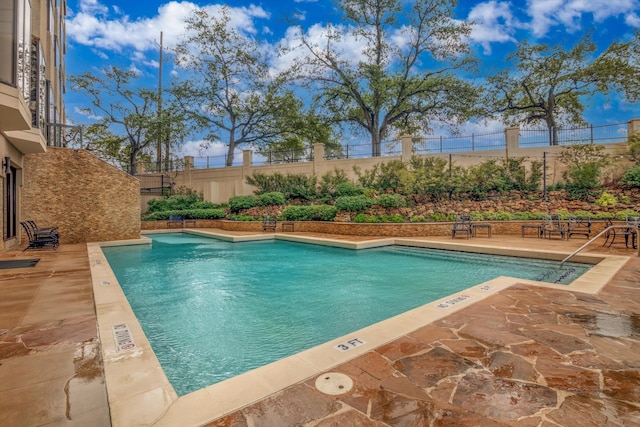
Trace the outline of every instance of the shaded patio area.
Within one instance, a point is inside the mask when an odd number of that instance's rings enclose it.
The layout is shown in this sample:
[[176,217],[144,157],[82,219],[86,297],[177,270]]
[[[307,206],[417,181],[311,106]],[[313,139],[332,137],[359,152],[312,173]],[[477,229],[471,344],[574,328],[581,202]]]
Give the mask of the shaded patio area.
[[[344,394],[326,394],[317,389],[315,376],[215,420],[189,422],[196,414],[183,418],[183,425],[234,426],[426,426],[576,426],[640,426],[640,262],[635,251],[623,247],[604,248],[596,241],[586,252],[631,256],[622,269],[597,295],[554,289],[522,283],[508,288],[331,369],[331,375],[345,373],[354,385]],[[123,418],[110,417],[97,332],[90,269],[85,245],[63,245],[56,251],[27,252],[42,259],[34,268],[0,270],[0,425],[34,425],[129,426]],[[491,238],[472,238],[472,244],[518,248],[533,248],[571,252],[586,241],[581,239],[565,241],[495,235]],[[363,237],[317,235],[340,240],[368,240]],[[176,425],[171,418],[158,419],[156,425]],[[451,242],[450,238],[428,238]],[[215,400],[205,405],[216,406]]]

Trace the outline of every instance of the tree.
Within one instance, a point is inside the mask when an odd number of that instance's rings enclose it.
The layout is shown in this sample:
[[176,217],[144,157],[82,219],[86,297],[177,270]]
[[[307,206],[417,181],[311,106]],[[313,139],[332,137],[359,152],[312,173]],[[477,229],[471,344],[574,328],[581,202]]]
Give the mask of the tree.
[[282,130],[279,135],[269,139],[269,143],[258,147],[258,152],[267,157],[270,162],[274,163],[295,161],[311,149],[314,143],[324,143],[325,155],[338,156],[342,155],[342,145],[335,137],[333,127],[320,116],[310,109],[305,111],[301,99],[295,99],[286,105],[288,110],[278,110],[278,114],[275,118],[275,127]]
[[[381,143],[393,131],[402,132],[429,131],[432,119],[453,124],[464,121],[472,111],[476,95],[472,85],[455,76],[454,71],[466,69],[472,62],[468,56],[466,38],[470,33],[470,25],[454,20],[452,10],[456,4],[456,0],[419,0],[408,2],[397,0],[338,0],[345,14],[345,24],[341,26],[328,26],[322,39],[317,42],[300,30],[300,46],[305,54],[295,62],[294,70],[305,83],[319,86],[320,92],[317,100],[334,122],[351,124],[369,134],[371,138],[373,156],[381,155]],[[346,48],[348,43],[360,43],[361,49]]]
[[85,148],[97,153],[104,159],[121,165],[132,175],[137,174],[137,163],[142,160],[147,160],[161,131],[168,132],[173,140],[178,140],[184,133],[182,117],[173,111],[167,110],[159,117],[157,108],[158,92],[137,87],[134,81],[138,75],[133,71],[111,67],[100,70],[100,76],[89,73],[69,77],[72,89],[86,95],[92,106],[82,109],[98,118],[97,122],[84,127],[83,138],[87,140]]
[[243,144],[252,145],[268,144],[284,132],[277,120],[280,111],[289,111],[298,104],[293,93],[284,89],[283,81],[272,77],[264,51],[256,40],[242,34],[232,28],[229,6],[222,6],[218,16],[212,16],[202,9],[197,9],[187,20],[187,33],[176,49],[178,65],[189,74],[183,79],[175,82],[171,90],[190,119],[200,128],[208,131],[207,138],[211,140],[220,139],[228,145],[226,165],[231,167],[234,157],[234,150]]
[[525,41],[520,44],[517,50],[506,58],[511,64],[508,68],[489,77],[486,104],[492,106],[493,111],[503,113],[505,121],[508,125],[544,123],[548,130],[550,145],[558,145],[558,137],[557,130],[559,126],[569,124],[577,125],[584,124],[583,114],[586,102],[597,92],[608,93],[617,88],[628,88],[627,95],[634,96],[633,84],[637,84],[639,74],[625,55],[632,47],[632,43],[615,43],[595,59],[591,60],[591,54],[596,51],[596,46],[590,37],[585,37],[567,52],[561,45],[550,46],[543,44],[532,45]]

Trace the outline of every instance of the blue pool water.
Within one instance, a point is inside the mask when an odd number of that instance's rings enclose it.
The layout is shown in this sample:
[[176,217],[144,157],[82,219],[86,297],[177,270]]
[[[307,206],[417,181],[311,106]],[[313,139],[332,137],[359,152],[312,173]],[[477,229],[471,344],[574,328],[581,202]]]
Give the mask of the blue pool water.
[[170,381],[180,396],[306,349],[501,275],[538,280],[571,282],[591,266],[569,263],[560,271],[556,262],[395,246],[355,251],[346,249],[279,241],[233,243],[186,234],[153,235],[153,245],[102,248]]

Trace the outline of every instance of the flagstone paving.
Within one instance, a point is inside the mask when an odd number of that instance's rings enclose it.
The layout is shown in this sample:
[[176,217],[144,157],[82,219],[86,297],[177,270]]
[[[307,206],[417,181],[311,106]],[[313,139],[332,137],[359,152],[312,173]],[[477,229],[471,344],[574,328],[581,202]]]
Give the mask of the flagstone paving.
[[[640,426],[640,259],[634,251],[605,248],[605,252],[629,255],[631,259],[597,295],[518,284],[332,369],[353,379],[353,388],[342,395],[326,395],[317,389],[313,377],[207,424],[211,427],[335,426]],[[0,270],[0,426],[111,426],[98,334],[86,245],[63,245],[56,251],[31,251],[26,254],[42,258],[34,268]],[[475,244],[561,249],[571,251],[584,241],[554,241],[495,236],[491,239],[473,238]],[[590,251],[604,251],[597,242]]]

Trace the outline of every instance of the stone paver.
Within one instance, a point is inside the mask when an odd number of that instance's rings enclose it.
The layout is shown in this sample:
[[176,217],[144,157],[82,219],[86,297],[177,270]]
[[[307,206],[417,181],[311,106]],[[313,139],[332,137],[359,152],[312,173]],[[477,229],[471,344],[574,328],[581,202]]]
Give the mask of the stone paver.
[[[206,424],[213,427],[286,426],[526,426],[640,426],[640,258],[630,251],[606,249],[611,253],[633,255],[613,280],[596,295],[518,284],[369,352],[331,370],[350,376],[355,387],[344,395],[330,396],[316,390],[314,377]],[[59,425],[108,426],[110,422],[85,245],[62,245],[58,251],[28,252],[43,259],[32,269],[0,270],[0,425],[15,426]],[[574,242],[551,242],[540,239],[499,238],[473,239],[473,243],[519,247],[546,247],[568,250]]]

